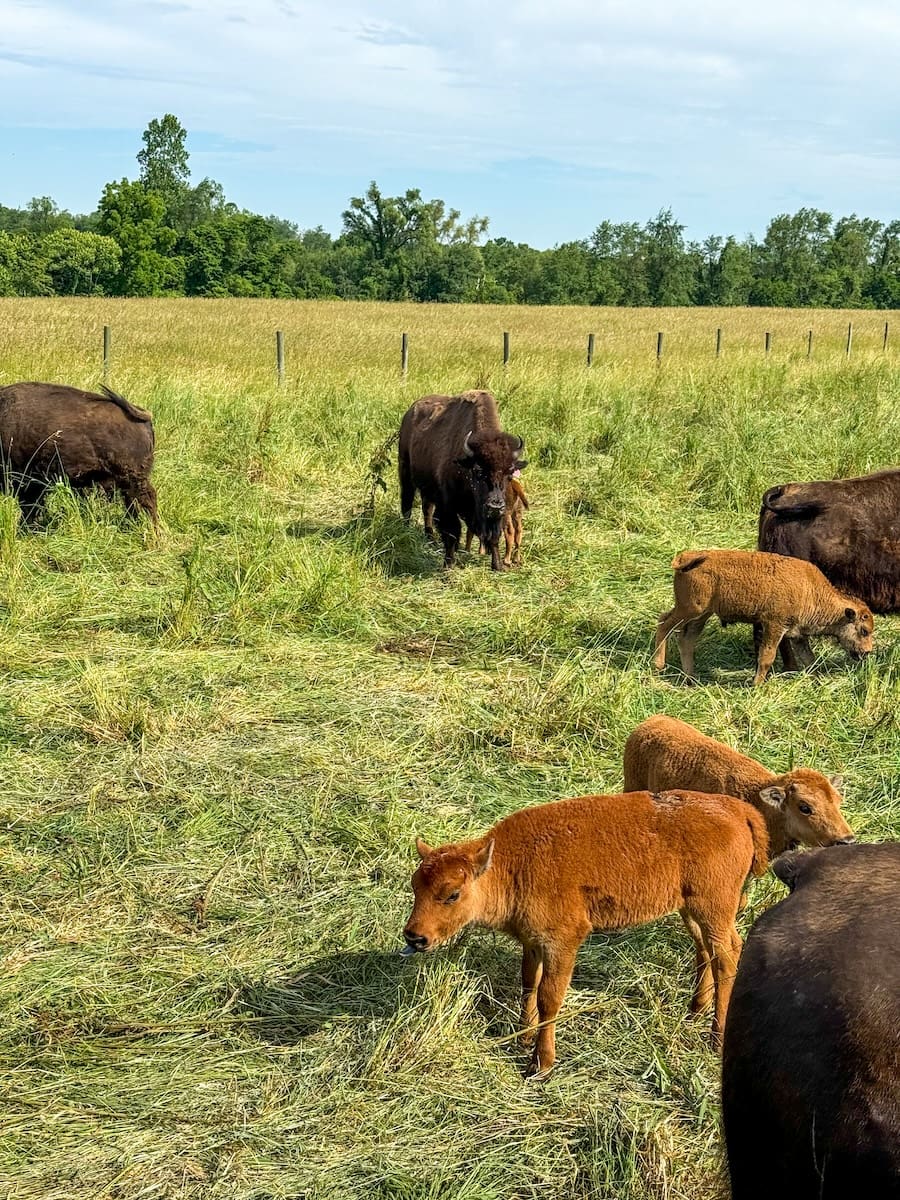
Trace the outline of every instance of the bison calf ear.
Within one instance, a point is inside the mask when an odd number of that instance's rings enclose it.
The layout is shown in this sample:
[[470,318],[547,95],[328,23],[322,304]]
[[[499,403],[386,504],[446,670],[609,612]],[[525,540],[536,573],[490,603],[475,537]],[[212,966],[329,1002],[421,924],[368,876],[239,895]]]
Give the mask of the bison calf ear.
[[844,777],[840,774],[835,774],[837,775],[827,776],[828,780],[831,785],[836,791],[841,792],[844,785]]
[[427,844],[424,840],[417,836],[416,841],[416,849],[421,859],[424,860],[430,856],[433,852],[433,848]]
[[795,886],[798,872],[807,854],[803,852],[788,852],[782,854],[774,859],[771,864],[771,868],[776,877],[793,892]]
[[783,788],[774,786],[761,789],[759,794],[761,800],[775,808],[780,809],[784,808],[786,801],[786,794]]
[[856,620],[858,614],[856,610],[849,606],[845,608],[845,615],[848,620]]
[[474,858],[475,878],[477,878],[490,868],[494,849],[494,839],[492,838],[475,854]]

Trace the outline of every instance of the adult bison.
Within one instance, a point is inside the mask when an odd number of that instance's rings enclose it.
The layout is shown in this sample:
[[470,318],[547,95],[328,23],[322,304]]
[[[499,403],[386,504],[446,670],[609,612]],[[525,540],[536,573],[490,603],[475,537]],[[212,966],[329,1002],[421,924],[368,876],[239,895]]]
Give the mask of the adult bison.
[[53,383],[21,382],[0,388],[0,487],[17,496],[26,519],[33,520],[40,514],[47,489],[53,481],[66,480],[78,492],[97,486],[110,498],[118,490],[132,513],[143,510],[157,523],[157,496],[149,479],[154,457],[154,434],[151,415],[105,387],[102,394]]
[[732,993],[725,1028],[722,1075],[722,1108],[733,1200],[838,1200],[900,1197],[900,843],[835,847],[777,858],[772,869],[792,890],[792,894],[760,917],[747,938]]
[[417,489],[420,493],[424,511],[433,506],[445,550],[445,566],[453,566],[460,538],[462,520],[491,553],[492,570],[503,570],[498,546],[506,511],[507,482],[527,465],[520,457],[525,445],[521,438],[501,431],[495,399],[488,391],[469,391],[457,396],[431,395],[420,398],[404,413],[399,432],[398,463],[402,516],[409,521]]
[[758,550],[809,560],[820,569],[835,587],[864,601],[876,613],[900,612],[900,469],[887,469],[869,475],[841,480],[783,484],[769,489],[762,497],[758,530]]

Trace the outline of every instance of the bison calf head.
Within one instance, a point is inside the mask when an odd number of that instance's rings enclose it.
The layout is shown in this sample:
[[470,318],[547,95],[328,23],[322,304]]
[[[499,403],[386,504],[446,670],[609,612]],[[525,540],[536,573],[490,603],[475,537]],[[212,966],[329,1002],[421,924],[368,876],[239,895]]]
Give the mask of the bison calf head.
[[844,618],[835,628],[834,635],[841,646],[852,659],[859,660],[873,651],[874,618],[869,608],[855,601],[853,605],[848,604],[844,611]]
[[434,849],[418,838],[416,847],[422,861],[413,876],[414,907],[403,932],[406,945],[402,953],[427,952],[442,944],[471,922],[478,919],[482,911],[482,899],[478,882],[490,866],[494,845],[493,839],[474,843],[450,845]]
[[840,809],[842,798],[838,789],[843,782],[840,776],[827,777],[815,770],[799,768],[779,777],[769,786],[760,791],[760,800],[779,810],[783,815],[787,842],[813,847],[820,847],[853,841],[853,831],[842,815]]
[[463,455],[457,461],[457,465],[470,473],[471,484],[476,494],[477,509],[483,528],[480,533],[488,538],[499,538],[502,520],[506,509],[506,491],[508,482],[516,472],[525,468],[528,463],[521,458],[525,445],[521,438],[506,433],[489,431],[480,433],[469,433],[465,439]]

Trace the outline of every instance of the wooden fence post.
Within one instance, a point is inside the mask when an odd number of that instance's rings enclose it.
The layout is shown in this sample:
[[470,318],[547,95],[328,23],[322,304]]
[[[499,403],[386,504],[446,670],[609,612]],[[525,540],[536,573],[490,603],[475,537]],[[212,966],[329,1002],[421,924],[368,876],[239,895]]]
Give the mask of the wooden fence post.
[[510,357],[510,333],[505,331],[503,334],[503,363],[504,367],[508,365]]
[[276,331],[276,360],[278,384],[283,386],[284,380],[284,338],[283,331]]
[[657,364],[660,365],[662,359],[664,335],[662,331],[659,331],[657,335],[657,351],[656,349]]
[[811,328],[808,333],[808,339],[807,358],[811,358],[813,343],[813,331]]
[[846,356],[849,358],[851,354],[852,344],[852,335],[853,327],[851,321],[848,325],[846,345]]
[[722,332],[721,328],[717,328],[716,335],[716,358],[720,357],[721,351],[722,336]]
[[595,337],[594,333],[590,333],[588,336],[587,349],[587,366],[591,368],[594,354]]
[[103,330],[103,378],[105,383],[108,379],[111,347],[111,333],[109,325],[104,325]]
[[408,368],[408,350],[409,346],[407,333],[403,332],[401,336],[401,373],[404,378],[406,377]]
[[888,340],[888,322],[886,321],[884,326],[883,343],[883,352],[886,351]]
[[765,355],[768,356],[770,352],[771,342],[771,335],[770,331],[766,331],[765,336]]

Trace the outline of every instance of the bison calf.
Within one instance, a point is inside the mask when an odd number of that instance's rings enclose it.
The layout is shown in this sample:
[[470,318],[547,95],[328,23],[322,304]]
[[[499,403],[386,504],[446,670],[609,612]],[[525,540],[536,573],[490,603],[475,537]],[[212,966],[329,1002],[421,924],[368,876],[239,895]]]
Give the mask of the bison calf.
[[723,624],[740,623],[758,624],[761,628],[754,685],[763,683],[774,661],[780,642],[784,637],[801,638],[813,635],[833,637],[854,660],[872,651],[873,619],[871,611],[861,602],[837,591],[817,568],[807,562],[775,554],[729,550],[684,551],[673,559],[675,606],[660,617],[656,637],[655,666],[661,670],[665,665],[666,637],[677,628],[682,669],[689,679],[694,679],[694,647],[709,617],[717,614]]
[[774,856],[799,844],[817,847],[853,841],[853,832],[841,813],[840,776],[827,777],[815,770],[800,767],[777,776],[758,762],[705,735],[685,722],[663,715],[656,715],[639,724],[627,738],[624,753],[624,791],[650,790],[655,791],[677,787],[738,797],[760,810],[767,825],[770,853]]
[[555,1062],[555,1021],[570,981],[578,948],[592,930],[610,930],[643,923],[678,910],[696,945],[697,973],[692,1009],[699,1013],[715,1001],[713,1035],[717,1039],[723,1027],[741,943],[734,923],[747,874],[761,874],[767,866],[767,839],[764,822],[756,810],[737,799],[676,790],[656,795],[646,792],[570,799],[518,811],[502,820],[480,839],[433,848],[419,839],[416,846],[422,861],[412,878],[414,908],[403,932],[407,953],[431,951],[472,922],[508,933],[522,944],[522,1042],[529,1043],[538,1031],[529,1073],[544,1075]]
[[772,868],[792,889],[792,894],[760,917],[748,937],[733,991],[723,1048],[722,1107],[733,1200],[847,1200],[851,1197],[887,1199],[900,1196],[900,864],[900,844],[845,846],[779,858]]

